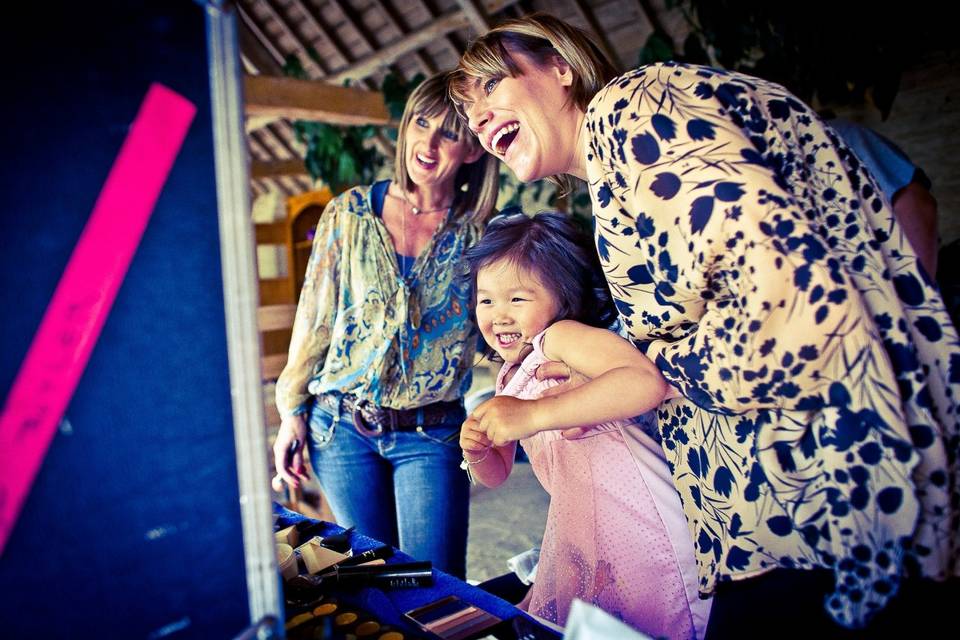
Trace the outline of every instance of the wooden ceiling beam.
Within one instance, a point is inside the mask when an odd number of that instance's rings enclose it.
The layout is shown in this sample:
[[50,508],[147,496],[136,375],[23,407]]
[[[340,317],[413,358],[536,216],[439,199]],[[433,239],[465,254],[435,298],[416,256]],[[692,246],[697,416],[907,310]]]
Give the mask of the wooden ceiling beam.
[[[256,42],[259,42],[260,46],[269,53],[276,63],[282,67],[285,61],[285,56],[278,50],[269,37],[253,16],[246,11],[239,2],[236,5],[242,23],[253,37]],[[241,29],[241,38],[244,32]]]
[[660,32],[670,36],[669,31],[666,31],[663,25],[659,20],[657,12],[653,7],[649,0],[636,0],[636,4],[641,18],[646,20],[654,32]]
[[588,26],[592,32],[596,42],[618,70],[623,71],[624,69],[623,62],[604,34],[604,30],[602,29],[593,12],[586,4],[583,0],[570,0],[575,11]]
[[457,3],[473,28],[477,36],[481,35],[489,31],[491,25],[484,11],[475,0],[457,0]]
[[260,5],[266,9],[273,19],[281,28],[288,37],[295,43],[296,47],[304,54],[303,56],[307,60],[301,60],[305,69],[312,68],[314,72],[311,77],[316,78],[325,76],[327,72],[313,56],[309,55],[308,50],[312,47],[309,43],[305,42],[288,21],[281,11],[277,10],[269,0],[262,0]]
[[[416,33],[418,28],[411,27],[409,22],[400,18],[396,13],[395,9],[390,3],[385,4],[379,0],[372,0],[372,4],[378,8],[384,16],[389,16],[398,27],[404,38]],[[444,34],[437,39],[450,51],[459,57],[459,52],[448,36]],[[417,5],[432,19],[434,15],[422,2],[418,2]],[[406,29],[400,28],[401,24],[406,24]],[[428,43],[423,44],[422,48],[425,48]]]
[[[271,147],[261,140],[259,132],[252,132],[248,136],[252,152],[254,147],[259,148],[261,155],[271,159],[267,162],[277,159]],[[288,196],[293,194],[299,192],[290,188],[285,178],[279,177],[264,178],[262,182],[275,187]],[[259,161],[251,157],[251,164]]]
[[359,79],[370,75],[378,69],[389,65],[402,56],[410,52],[421,48],[453,31],[464,28],[470,23],[461,11],[455,11],[447,14],[391,44],[383,47],[375,53],[364,57],[348,67],[330,75],[328,80],[338,84],[348,79]]
[[[255,151],[262,157],[273,159],[273,155],[269,148],[260,140],[256,132],[252,132],[248,135],[249,149],[252,162],[259,160],[255,156]],[[267,162],[272,160],[263,160]]]
[[267,73],[271,75],[282,75],[282,57],[278,60],[271,51],[272,45],[268,49],[245,21],[241,19],[238,23],[238,33],[241,55],[247,68],[256,73]]
[[[344,62],[344,67],[348,66],[355,61],[351,55],[347,52],[340,42],[337,41],[324,25],[320,23],[316,16],[299,0],[293,0],[292,5],[297,8],[310,24],[337,54]],[[378,90],[376,83],[371,80],[357,78],[363,81],[363,86],[369,89]]]
[[[515,5],[521,4],[522,0],[484,0],[480,3],[487,16],[492,16],[502,10]],[[529,13],[529,11],[525,11],[525,13]]]
[[[286,137],[278,130],[279,122],[267,125],[265,129],[277,142],[278,146],[284,151],[287,157],[292,158],[298,158],[302,156],[291,146]],[[290,137],[295,140],[296,138],[295,132],[289,131]]]
[[[353,10],[352,6],[344,2],[335,2],[333,4],[347,23],[357,32],[369,50],[371,54],[376,53],[379,45],[375,43],[375,38],[369,33]],[[436,73],[437,69],[436,65],[425,57],[419,50],[414,50],[412,55],[416,64],[423,73],[428,76]],[[386,23],[402,35],[403,31],[391,13],[381,10]]]
[[[451,37],[452,33],[448,32],[440,40],[440,42],[455,59],[459,59],[462,50]],[[433,10],[429,7],[421,0],[414,0],[414,4],[420,6],[427,14],[432,21],[436,15]],[[461,13],[461,14],[465,20],[467,17]],[[466,24],[469,25],[469,20],[466,20]]]
[[333,124],[356,125],[370,124],[383,125],[392,124],[382,93],[332,85],[325,82],[310,81],[264,76],[245,76],[244,83],[246,100],[245,111],[247,116],[274,116],[280,118],[301,119],[327,122]]
[[[337,40],[301,0],[292,0],[292,6],[296,7],[311,25],[337,54],[344,60],[344,66],[348,66],[353,62],[352,57],[345,49],[342,43]],[[383,134],[378,132],[374,137],[374,143],[384,155],[390,155],[393,149],[388,140]],[[359,79],[367,89],[375,91],[379,88],[374,80],[367,78]],[[335,81],[328,77],[329,81]]]
[[290,159],[288,160],[278,160],[272,161],[252,160],[251,165],[251,175],[254,180],[282,176],[296,176],[309,175],[302,159]]
[[322,25],[314,14],[299,0],[292,0],[291,6],[296,8],[309,24],[313,27],[344,62],[344,64],[349,64],[351,60],[342,46],[331,37],[326,28]]
[[[476,31],[475,36],[483,35],[491,27],[485,16],[493,15],[505,8],[514,4],[519,0],[484,0],[480,2],[473,0],[457,0],[463,14],[467,19],[468,24]],[[441,41],[455,60],[458,60],[463,51],[463,47],[457,45],[451,35],[447,33]],[[415,4],[428,14],[432,19],[435,15],[433,11],[424,0],[413,0]],[[464,9],[464,4],[469,4],[470,8]]]

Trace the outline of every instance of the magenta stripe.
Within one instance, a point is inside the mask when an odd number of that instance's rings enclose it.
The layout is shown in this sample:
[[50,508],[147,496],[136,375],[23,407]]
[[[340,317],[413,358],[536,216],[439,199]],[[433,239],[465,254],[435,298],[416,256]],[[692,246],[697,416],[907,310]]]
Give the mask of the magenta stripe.
[[59,423],[79,381],[163,187],[196,112],[194,104],[160,84],[152,84],[147,93],[52,298],[0,414],[0,555],[4,548]]

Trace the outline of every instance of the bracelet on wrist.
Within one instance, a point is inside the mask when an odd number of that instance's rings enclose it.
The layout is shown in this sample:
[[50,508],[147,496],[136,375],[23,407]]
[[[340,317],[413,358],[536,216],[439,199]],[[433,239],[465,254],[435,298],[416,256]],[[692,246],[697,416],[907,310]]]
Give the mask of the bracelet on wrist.
[[483,454],[479,459],[475,460],[469,460],[466,456],[466,451],[463,452],[463,460],[460,465],[460,469],[466,470],[472,465],[478,464],[484,461],[488,456],[490,452],[491,448],[487,448]]

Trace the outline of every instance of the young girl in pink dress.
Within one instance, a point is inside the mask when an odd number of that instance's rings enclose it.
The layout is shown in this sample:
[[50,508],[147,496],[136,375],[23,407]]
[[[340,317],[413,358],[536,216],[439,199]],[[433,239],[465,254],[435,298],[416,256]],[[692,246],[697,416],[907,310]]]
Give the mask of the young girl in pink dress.
[[[698,598],[694,553],[679,499],[661,450],[653,420],[630,419],[656,408],[666,397],[667,385],[655,365],[628,342],[606,328],[617,317],[593,245],[564,214],[542,213],[532,218],[521,214],[493,221],[480,242],[465,255],[476,290],[476,316],[483,338],[504,363],[497,379],[497,396],[478,407],[464,423],[460,440],[466,465],[475,480],[492,488],[502,483],[511,471],[518,440],[524,447],[537,477],[551,497],[536,579],[528,598],[530,612],[563,626],[574,597],[592,603],[653,637],[702,638],[711,604]],[[584,385],[546,398],[543,393],[557,381],[536,379],[536,369],[546,361],[559,361],[591,378]]]

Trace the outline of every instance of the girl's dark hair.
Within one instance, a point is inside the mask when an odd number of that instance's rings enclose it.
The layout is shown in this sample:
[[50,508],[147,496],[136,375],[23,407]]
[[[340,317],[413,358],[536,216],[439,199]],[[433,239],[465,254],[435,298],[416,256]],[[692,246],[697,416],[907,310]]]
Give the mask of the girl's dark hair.
[[593,241],[566,215],[558,212],[543,212],[531,217],[521,213],[497,217],[491,220],[479,242],[465,253],[464,258],[471,285],[475,288],[477,275],[480,269],[505,258],[520,268],[534,274],[551,292],[558,302],[559,308],[553,322],[570,319],[592,326],[607,328],[615,321],[617,314]]

